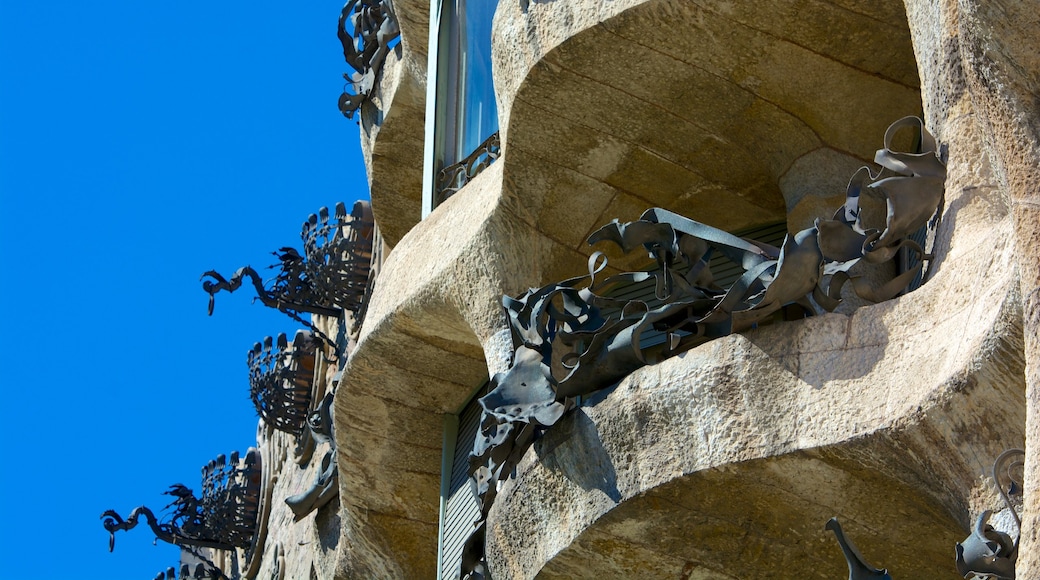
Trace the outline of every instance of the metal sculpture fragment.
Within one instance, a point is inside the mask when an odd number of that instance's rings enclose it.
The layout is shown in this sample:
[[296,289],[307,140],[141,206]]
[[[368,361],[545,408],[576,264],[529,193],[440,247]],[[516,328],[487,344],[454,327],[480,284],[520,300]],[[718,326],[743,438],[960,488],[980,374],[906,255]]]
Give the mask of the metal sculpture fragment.
[[[482,511],[466,544],[462,578],[485,579],[484,524],[501,482],[508,477],[539,432],[556,423],[575,398],[608,387],[649,362],[664,359],[702,343],[767,322],[783,308],[793,306],[806,317],[835,309],[841,302],[841,287],[848,281],[858,296],[871,301],[887,300],[904,291],[930,257],[907,236],[941,214],[945,175],[945,154],[917,117],[908,117],[891,124],[874,159],[883,168],[876,173],[865,167],[854,174],[847,187],[846,200],[831,219],[817,219],[813,227],[788,235],[780,248],[742,238],[666,210],[649,209],[634,223],[610,223],[588,237],[589,245],[608,241],[627,253],[642,248],[657,262],[654,270],[623,273],[596,280],[606,267],[606,258],[598,251],[590,257],[588,274],[530,291],[516,298],[502,298],[515,350],[510,368],[493,376],[490,392],[479,400],[483,410],[480,429],[471,454],[471,478]],[[904,246],[918,255],[916,267],[879,286],[848,274],[861,259],[874,263],[892,260]],[[885,197],[888,208],[884,228],[865,228],[858,199],[864,189]],[[725,290],[715,284],[708,261],[717,253],[742,268],[744,274]],[[639,282],[655,285],[654,301],[612,299],[611,289]],[[916,130],[921,153],[898,152],[891,149],[894,134],[903,128]],[[664,345],[643,347],[641,337],[649,331],[665,332],[667,339]]]
[[453,195],[497,159],[501,153],[500,133],[496,131],[464,159],[456,163],[445,167],[438,172],[436,183],[436,205],[440,204]]
[[834,533],[845,557],[849,570],[849,580],[892,580],[892,576],[888,574],[887,569],[878,569],[867,563],[854,544],[845,534],[837,518],[833,517],[825,524],[825,529],[830,530]]
[[288,498],[284,501],[294,513],[296,521],[302,520],[305,516],[329,503],[339,493],[337,455],[332,411],[334,399],[334,391],[326,395],[318,409],[308,417],[307,424],[315,440],[319,443],[327,443],[330,447],[323,458],[320,469],[312,486],[300,494]]
[[[241,267],[228,279],[213,270],[203,273],[203,290],[209,294],[208,312],[212,315],[216,293],[222,291],[235,292],[248,277],[257,293],[257,298],[265,305],[279,310],[317,333],[313,325],[299,317],[302,312],[338,318],[343,310],[356,314],[361,311],[369,278],[372,248],[373,219],[370,205],[364,201],[357,201],[348,216],[343,203],[337,203],[331,221],[328,209],[323,207],[303,224],[301,235],[304,250],[302,254],[292,247],[284,247],[273,254],[279,258],[279,263],[269,267],[279,271],[271,284],[266,286],[260,275],[250,266]],[[355,315],[355,325],[361,324]]]
[[114,509],[102,513],[103,525],[110,534],[109,551],[114,549],[116,531],[128,531],[137,526],[138,520],[142,515],[158,539],[187,549],[206,548],[229,550],[248,547],[254,535],[260,498],[261,473],[260,454],[251,448],[242,459],[236,451],[227,458],[222,454],[202,468],[202,498],[196,497],[192,490],[181,484],[176,484],[163,494],[175,498],[164,510],[174,509],[172,513],[160,519],[146,505],[135,508],[125,520]]
[[181,564],[179,575],[174,567],[168,567],[165,573],[161,572],[155,576],[154,580],[203,580],[207,579],[228,580],[228,578],[220,569],[210,562],[210,566],[208,569],[205,564],[201,563],[196,564],[193,571],[189,564]]
[[342,45],[346,63],[354,69],[354,73],[344,74],[344,78],[352,88],[353,94],[345,88],[339,99],[339,109],[344,116],[350,119],[368,98],[374,88],[386,58],[391,48],[391,43],[400,36],[400,28],[393,9],[392,0],[348,0],[343,7],[339,18],[337,35]]
[[269,336],[261,343],[254,344],[247,357],[251,398],[257,411],[265,423],[278,430],[298,436],[304,432],[312,398],[313,377],[315,364],[316,343],[311,333],[303,330],[297,332],[290,347],[285,333],[279,334],[276,340]]
[[1013,540],[1009,534],[997,530],[987,523],[993,513],[989,510],[984,511],[978,518],[971,534],[962,542],[956,545],[956,564],[958,572],[964,577],[982,578],[1000,580],[1013,580],[1015,576],[1015,567],[1021,535],[1021,520],[1012,501],[1010,496],[1020,496],[1023,489],[1021,478],[1018,473],[1023,467],[1025,451],[1021,449],[1009,449],[1002,453],[994,462],[992,473],[994,482],[1018,530],[1018,537]]

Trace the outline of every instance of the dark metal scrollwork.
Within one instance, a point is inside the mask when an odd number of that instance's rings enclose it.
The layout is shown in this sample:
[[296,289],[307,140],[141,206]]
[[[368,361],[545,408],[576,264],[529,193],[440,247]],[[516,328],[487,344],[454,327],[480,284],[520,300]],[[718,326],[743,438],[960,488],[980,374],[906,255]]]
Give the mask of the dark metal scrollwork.
[[202,468],[202,497],[197,499],[192,490],[181,484],[176,484],[164,493],[175,498],[164,510],[173,508],[173,513],[160,521],[148,507],[142,506],[134,509],[125,520],[114,509],[102,513],[103,525],[110,534],[109,551],[114,549],[115,531],[128,531],[137,526],[139,517],[143,516],[158,539],[185,548],[209,548],[227,550],[249,547],[255,530],[260,499],[261,472],[260,455],[255,449],[250,449],[241,461],[237,452],[232,453],[229,460],[222,454]]
[[[590,394],[616,382],[651,361],[666,358],[704,342],[766,322],[784,307],[800,308],[805,317],[838,307],[841,288],[848,281],[859,296],[872,301],[888,300],[904,290],[922,268],[922,263],[879,287],[847,273],[858,261],[881,262],[893,259],[900,248],[908,247],[922,259],[931,259],[918,244],[906,238],[941,213],[946,168],[942,154],[921,120],[911,116],[891,124],[875,157],[883,171],[860,170],[850,179],[845,202],[831,220],[817,219],[814,226],[786,237],[781,248],[746,240],[663,209],[649,209],[634,223],[611,223],[590,236],[588,243],[611,242],[627,253],[638,248],[649,252],[658,265],[654,271],[622,273],[597,282],[596,277],[606,266],[606,258],[598,251],[590,257],[588,274],[530,291],[517,298],[502,297],[515,348],[510,368],[492,377],[492,390],[479,400],[483,410],[481,425],[471,456],[471,473],[482,512],[464,549],[463,578],[484,578],[484,524],[501,480],[507,478],[538,433],[557,422],[576,396]],[[864,228],[858,198],[865,187],[885,197],[888,208],[885,228]],[[716,286],[708,262],[718,252],[745,271],[727,290]],[[654,302],[609,298],[611,288],[630,283],[654,284]],[[903,127],[917,130],[922,153],[892,151],[893,135]],[[643,348],[640,336],[650,331],[665,332],[665,345]]]
[[438,172],[436,183],[436,201],[438,205],[453,195],[500,156],[501,152],[500,136],[499,132],[495,132],[464,159],[446,167]]
[[1009,496],[1019,496],[1022,492],[1022,482],[1017,473],[1022,468],[1026,452],[1021,449],[1008,449],[995,460],[992,473],[994,482],[1017,528],[1019,537],[1013,540],[1009,534],[997,530],[987,523],[993,512],[985,510],[978,518],[971,534],[962,542],[956,545],[956,564],[958,572],[966,578],[971,577],[1001,580],[1015,580],[1015,567],[1021,534],[1021,520]]
[[179,575],[174,567],[168,567],[165,573],[161,572],[155,576],[154,580],[204,580],[208,579],[225,580],[229,580],[227,576],[214,564],[206,559],[208,565],[200,562],[195,566],[193,572],[190,564],[181,564]]
[[318,443],[326,443],[331,446],[323,458],[320,469],[312,486],[300,494],[288,498],[284,501],[294,513],[297,522],[310,513],[322,507],[339,495],[337,457],[332,411],[334,399],[334,391],[326,395],[318,409],[309,416],[307,421],[308,427]]
[[888,574],[887,569],[878,569],[867,563],[854,544],[845,534],[837,518],[832,518],[825,524],[825,529],[830,530],[834,533],[845,557],[849,570],[849,580],[892,580],[892,576]]
[[345,61],[357,72],[343,75],[353,89],[353,94],[345,90],[339,98],[339,109],[346,118],[352,118],[371,93],[379,76],[392,42],[400,36],[400,28],[396,18],[391,0],[348,0],[341,10],[338,26],[338,36],[343,48]]
[[358,201],[348,217],[343,203],[337,203],[333,222],[327,208],[322,207],[317,215],[311,214],[303,226],[301,234],[304,248],[303,254],[290,247],[284,247],[274,254],[281,262],[269,268],[280,270],[269,287],[265,287],[263,280],[251,266],[238,269],[228,280],[214,270],[203,273],[203,290],[209,294],[209,314],[213,312],[215,295],[222,290],[234,292],[241,286],[245,278],[250,279],[262,304],[286,313],[298,322],[316,331],[314,326],[300,317],[300,312],[338,317],[343,309],[356,314],[361,310],[368,281],[371,258],[373,225],[371,209],[367,202]]
[[276,340],[268,336],[262,343],[256,343],[247,356],[249,371],[251,399],[264,422],[278,430],[299,436],[304,430],[311,402],[316,348],[316,344],[310,332],[298,330],[290,347],[285,333],[279,334]]

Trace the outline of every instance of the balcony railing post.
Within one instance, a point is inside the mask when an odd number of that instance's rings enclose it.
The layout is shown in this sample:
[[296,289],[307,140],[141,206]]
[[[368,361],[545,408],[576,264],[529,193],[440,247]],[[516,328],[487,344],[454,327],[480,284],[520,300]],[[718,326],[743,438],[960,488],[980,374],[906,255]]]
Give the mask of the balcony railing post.
[[311,323],[302,319],[299,314],[308,313],[337,318],[345,311],[351,312],[358,325],[358,315],[362,312],[368,286],[372,255],[372,240],[374,228],[369,202],[358,201],[348,215],[344,204],[338,203],[331,219],[328,209],[323,207],[304,222],[301,233],[304,250],[302,254],[294,248],[284,247],[275,253],[280,262],[270,267],[278,270],[273,283],[266,285],[259,274],[250,266],[241,267],[228,279],[213,270],[203,273],[203,290],[209,294],[209,314],[213,312],[215,295],[221,291],[235,292],[248,277],[256,291],[259,300],[267,306],[278,309],[312,330],[318,338],[330,344],[335,344]]
[[144,506],[136,507],[125,520],[112,509],[102,514],[103,525],[110,534],[110,550],[114,549],[115,531],[134,529],[142,515],[158,539],[187,549],[202,548],[229,550],[249,547],[255,534],[260,497],[262,470],[259,451],[251,448],[243,458],[236,451],[228,458],[221,454],[202,468],[201,497],[196,497],[192,490],[178,483],[163,493],[175,498],[166,508],[174,508],[174,514],[160,523],[150,508]]
[[303,330],[297,332],[291,346],[284,333],[273,339],[269,336],[261,343],[256,343],[246,356],[249,368],[250,396],[258,413],[265,423],[278,430],[298,436],[304,432],[312,398],[313,378],[317,346],[311,333]]

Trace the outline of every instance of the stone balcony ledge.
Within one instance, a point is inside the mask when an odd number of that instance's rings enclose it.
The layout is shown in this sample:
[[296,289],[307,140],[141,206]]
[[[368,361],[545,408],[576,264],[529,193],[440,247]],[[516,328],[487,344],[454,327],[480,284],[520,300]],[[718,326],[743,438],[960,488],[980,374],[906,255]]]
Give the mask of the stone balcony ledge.
[[395,246],[406,233],[420,221],[426,92],[426,55],[406,51],[403,43],[388,54],[377,84],[360,110],[361,141],[370,189],[372,208],[383,238],[390,247]]
[[[630,375],[614,388],[596,395],[547,432],[528,452],[500,493],[488,517],[488,561],[498,578],[710,577],[715,578],[836,578],[845,571],[844,559],[822,526],[833,515],[847,523],[867,559],[904,577],[937,578],[951,573],[954,543],[964,537],[975,513],[969,502],[994,456],[1024,441],[1025,413],[1021,324],[1015,276],[1005,270],[998,284],[975,296],[975,304],[954,310],[946,320],[930,322],[925,304],[942,297],[943,277],[915,293],[892,302],[725,337]],[[990,264],[988,275],[999,275],[1003,266]]]

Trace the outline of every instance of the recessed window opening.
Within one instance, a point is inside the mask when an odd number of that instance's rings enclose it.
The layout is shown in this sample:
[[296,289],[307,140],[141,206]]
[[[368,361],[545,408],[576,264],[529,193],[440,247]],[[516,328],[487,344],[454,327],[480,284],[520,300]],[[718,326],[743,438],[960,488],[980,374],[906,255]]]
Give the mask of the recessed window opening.
[[498,118],[491,72],[491,26],[498,0],[448,0],[448,46],[440,46],[441,51],[447,50],[448,62],[447,81],[445,85],[447,117],[444,122],[443,165],[447,166],[462,160],[498,129]]
[[[436,39],[431,39],[431,78],[437,79],[427,97],[432,100],[433,133],[427,135],[427,156],[424,199],[424,216],[461,187],[497,157],[498,116],[491,69],[491,31],[497,0],[434,0],[435,8],[439,3],[439,22]],[[428,106],[427,119],[432,117]]]

